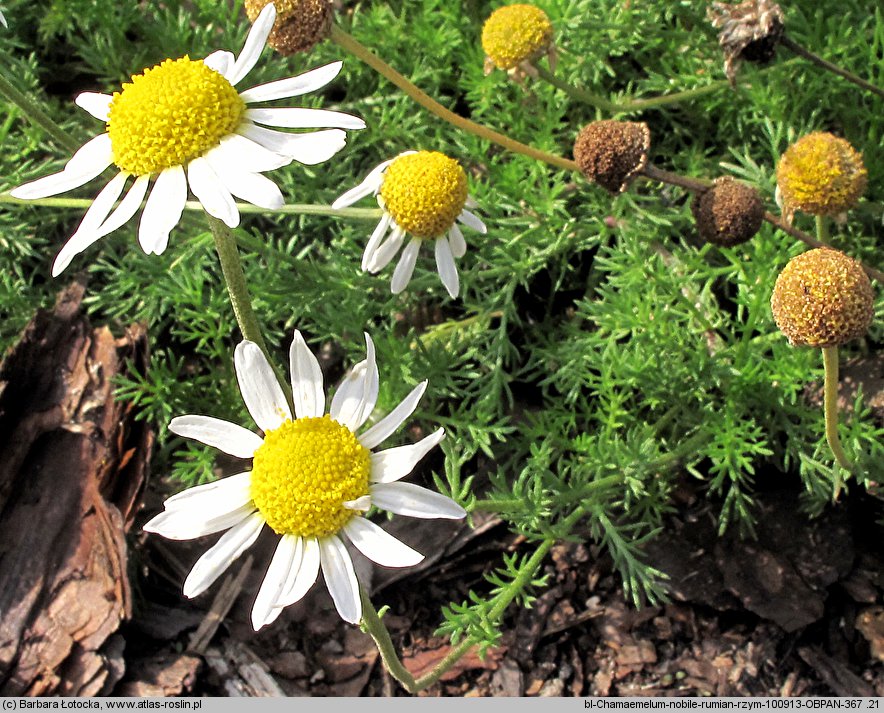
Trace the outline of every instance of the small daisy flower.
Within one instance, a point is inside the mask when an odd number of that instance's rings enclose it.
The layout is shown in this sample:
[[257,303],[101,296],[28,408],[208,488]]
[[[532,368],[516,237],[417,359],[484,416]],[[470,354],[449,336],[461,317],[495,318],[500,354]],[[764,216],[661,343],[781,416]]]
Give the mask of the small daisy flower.
[[436,265],[442,281],[452,299],[459,295],[459,278],[454,259],[465,255],[467,245],[458,222],[482,234],[486,233],[486,225],[469,209],[477,206],[468,194],[466,175],[459,163],[439,152],[408,151],[375,167],[361,184],[342,195],[332,205],[333,209],[347,207],[373,192],[384,213],[368,242],[362,260],[362,269],[374,274],[385,268],[401,248],[407,235],[412,236],[404,249],[392,276],[391,289],[394,294],[402,293],[412,276],[421,243],[426,240],[434,240]]
[[484,23],[481,38],[482,46],[486,54],[484,70],[486,75],[498,68],[507,72],[511,78],[521,82],[526,75],[536,77],[535,61],[543,55],[547,56],[550,67],[554,72],[556,61],[556,51],[553,39],[553,27],[547,15],[542,9],[530,4],[514,4],[501,7],[494,11]]
[[[280,190],[261,173],[298,161],[311,166],[329,159],[346,144],[344,129],[361,129],[366,125],[360,118],[343,113],[305,108],[248,108],[251,103],[294,97],[319,89],[337,76],[342,63],[336,62],[294,77],[257,86],[239,93],[234,88],[256,64],[276,18],[274,5],[267,5],[256,20],[238,58],[221,49],[202,60],[169,59],[137,76],[112,95],[86,92],[77,97],[76,104],[107,125],[107,131],[83,145],[60,172],[16,188],[10,194],[21,199],[36,199],[59,194],[86,184],[113,163],[119,171],[99,193],[77,229],[56,258],[52,268],[53,277],[61,273],[76,255],[132,218],[146,198],[138,230],[139,244],[147,254],[160,254],[166,249],[170,232],[180,219],[190,188],[206,211],[233,228],[240,218],[233,196],[272,210],[285,204]],[[330,130],[307,133],[279,132],[266,126],[297,129],[326,128]],[[119,205],[113,207],[131,179],[132,183]]]
[[412,445],[372,452],[412,415],[428,384],[422,381],[392,412],[357,435],[375,408],[379,384],[374,345],[366,333],[367,357],[349,372],[337,390],[326,414],[321,369],[300,333],[296,331],[289,351],[295,418],[271,367],[257,345],[245,340],[235,349],[234,364],[243,400],[264,437],[232,423],[206,416],[190,415],[172,419],[170,431],[210,445],[238,458],[253,458],[252,470],[181,492],[165,501],[165,510],[146,524],[143,530],[181,541],[227,530],[223,536],[196,563],[183,585],[184,596],[195,597],[207,589],[258,537],[266,524],[280,539],[250,615],[255,631],[275,620],[284,608],[300,600],[316,581],[320,568],[339,615],[349,623],[359,623],[363,611],[353,562],[341,538],[346,537],[362,554],[382,566],[401,567],[417,565],[424,557],[361,515],[373,506],[398,514],[421,518],[461,519],[467,513],[450,498],[416,485],[398,482],[445,436],[442,428]]

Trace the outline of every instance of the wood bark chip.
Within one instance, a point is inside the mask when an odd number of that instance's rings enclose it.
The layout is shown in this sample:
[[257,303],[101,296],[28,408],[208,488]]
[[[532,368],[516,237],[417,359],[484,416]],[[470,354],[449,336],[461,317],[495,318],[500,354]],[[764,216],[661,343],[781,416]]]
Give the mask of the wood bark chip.
[[126,574],[127,561],[125,531],[131,526],[147,476],[153,435],[148,427],[134,421],[133,405],[115,401],[112,379],[125,369],[125,359],[142,371],[148,358],[144,327],[135,326],[119,341],[105,328],[93,329],[80,309],[85,287],[76,283],[62,292],[53,310],[40,310],[0,365],[0,695],[98,695],[108,693],[123,674],[123,640],[117,629],[131,614],[131,595]]

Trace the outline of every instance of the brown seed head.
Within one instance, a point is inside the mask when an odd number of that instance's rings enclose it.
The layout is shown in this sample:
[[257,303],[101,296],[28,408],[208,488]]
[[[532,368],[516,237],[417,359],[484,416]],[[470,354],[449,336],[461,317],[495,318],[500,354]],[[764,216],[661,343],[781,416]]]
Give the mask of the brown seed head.
[[731,247],[747,241],[757,233],[763,221],[764,205],[757,190],[729,177],[722,177],[715,180],[711,188],[695,195],[691,207],[700,235],[707,241],[720,246]]
[[869,279],[859,263],[841,252],[828,248],[821,248],[808,251],[790,260],[777,278],[771,301],[771,307],[776,324],[793,346],[829,347],[842,345],[865,334],[873,318],[873,290]]
[[650,144],[650,131],[646,123],[608,120],[603,120],[588,124],[580,132],[574,144],[573,153],[579,168],[588,180],[596,182],[614,194],[621,193],[626,190],[634,177],[646,166]]
[[855,206],[865,189],[867,182],[867,172],[861,155],[845,140],[826,132],[814,132],[803,137],[788,148],[781,158],[776,170],[778,194],[788,219],[796,209],[814,215],[837,215]]
[[784,32],[784,16],[779,5],[769,0],[747,0],[736,4],[713,2],[707,10],[707,15],[713,26],[719,29],[719,42],[725,56],[725,71],[732,84],[735,80],[739,66],[742,60],[763,64],[772,60]]
[[277,17],[273,28],[267,43],[285,57],[298,52],[307,52],[319,42],[327,37],[333,17],[333,9],[332,0],[245,0],[244,4],[246,13],[250,21],[254,22],[264,7],[272,1],[276,5]]

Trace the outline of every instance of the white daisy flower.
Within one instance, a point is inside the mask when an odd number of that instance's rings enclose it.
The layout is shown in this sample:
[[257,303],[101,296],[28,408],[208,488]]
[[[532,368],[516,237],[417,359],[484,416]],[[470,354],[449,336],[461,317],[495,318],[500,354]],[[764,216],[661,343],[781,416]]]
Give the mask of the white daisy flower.
[[362,269],[375,274],[388,265],[404,243],[406,235],[412,236],[404,249],[392,276],[391,289],[394,294],[402,293],[412,276],[421,242],[433,239],[438,273],[452,299],[459,295],[459,278],[454,259],[465,255],[467,246],[458,222],[485,235],[487,226],[467,208],[476,208],[476,203],[468,195],[466,175],[459,163],[439,152],[408,151],[375,167],[360,185],[345,193],[333,203],[332,208],[343,208],[374,192],[384,213],[381,220],[370,237],[362,259]]
[[[166,249],[170,232],[180,218],[190,189],[207,212],[234,228],[240,216],[233,197],[273,210],[285,204],[279,188],[261,173],[298,161],[311,166],[329,159],[346,144],[344,129],[364,129],[363,119],[343,113],[305,108],[248,108],[253,103],[299,96],[321,88],[337,76],[343,64],[339,61],[293,77],[258,86],[238,93],[235,87],[257,63],[277,14],[273,5],[266,6],[252,26],[239,57],[221,49],[202,60],[169,59],[137,76],[112,95],[87,92],[77,96],[76,104],[107,125],[107,131],[83,145],[60,172],[16,188],[10,194],[20,199],[37,199],[69,191],[91,181],[113,163],[119,170],[95,199],[73,236],[63,247],[52,266],[53,277],[61,273],[79,253],[132,218],[145,200],[138,231],[139,244],[147,254],[160,254]],[[330,130],[307,133],[279,132],[266,126],[300,129],[326,127]],[[116,209],[112,209],[131,178],[132,182]]]
[[424,557],[361,515],[372,506],[411,517],[459,519],[467,513],[450,498],[416,485],[398,482],[445,436],[442,428],[412,445],[371,452],[410,417],[428,385],[424,380],[388,415],[357,435],[375,408],[379,383],[374,346],[366,333],[367,358],[349,372],[334,395],[326,416],[321,367],[297,330],[289,353],[295,418],[272,369],[257,344],[245,340],[235,349],[235,367],[243,399],[264,437],[232,423],[204,416],[190,415],[172,419],[169,430],[241,458],[253,458],[252,470],[186,490],[166,500],[164,511],[145,524],[144,529],[179,541],[227,531],[196,563],[183,585],[184,596],[195,597],[207,589],[257,538],[266,523],[280,538],[251,614],[255,631],[277,619],[283,608],[300,600],[315,582],[320,568],[340,617],[357,624],[362,616],[360,593],[351,558],[341,539],[343,535],[370,560],[387,567],[415,566]]

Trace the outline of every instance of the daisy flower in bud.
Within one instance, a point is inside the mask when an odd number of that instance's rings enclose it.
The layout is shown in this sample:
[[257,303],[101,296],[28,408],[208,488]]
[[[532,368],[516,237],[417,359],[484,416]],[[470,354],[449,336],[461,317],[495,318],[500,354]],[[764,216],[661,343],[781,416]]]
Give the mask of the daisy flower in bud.
[[816,216],[839,216],[856,205],[865,190],[867,182],[867,173],[861,154],[847,141],[827,132],[814,132],[803,137],[790,146],[782,156],[776,168],[777,185],[776,200],[781,207],[787,220],[791,221],[796,209]]
[[266,525],[280,538],[250,616],[255,630],[273,622],[284,608],[300,600],[316,581],[320,568],[339,615],[349,623],[359,623],[362,613],[359,585],[343,537],[368,558],[385,567],[415,566],[424,557],[363,516],[371,506],[410,517],[460,519],[467,513],[452,499],[417,485],[398,482],[445,436],[441,428],[415,444],[373,452],[412,415],[428,384],[422,381],[395,409],[363,431],[378,397],[379,379],[373,342],[366,333],[367,356],[344,377],[327,410],[320,365],[297,330],[290,351],[294,415],[269,363],[257,345],[245,340],[235,349],[234,364],[243,400],[264,438],[240,426],[211,417],[192,415],[172,419],[170,431],[215,447],[235,457],[253,459],[252,470],[180,492],[165,502],[165,510],[145,524],[144,530],[180,541],[226,531],[198,560],[183,585],[184,595],[192,598],[203,592],[255,541]]
[[[273,0],[278,15],[267,41],[268,45],[284,56],[300,52],[307,52],[319,42],[327,37],[333,17],[333,4],[331,0]],[[245,0],[244,5],[246,13],[250,21],[255,22],[265,6],[269,4],[270,0]]]
[[556,56],[552,24],[544,11],[534,5],[526,4],[514,4],[498,8],[490,15],[483,26],[481,40],[483,49],[486,53],[485,66],[485,75],[489,74],[495,67],[507,71],[512,78],[520,81],[527,75],[536,76],[536,71],[533,66],[534,61],[546,54],[552,71],[555,65]]
[[[52,268],[53,277],[63,271],[75,256],[134,217],[146,196],[138,231],[139,244],[146,253],[160,254],[166,249],[170,232],[180,219],[188,194],[188,186],[207,212],[234,228],[240,219],[234,196],[270,210],[284,205],[280,190],[261,173],[298,161],[311,166],[329,159],[346,144],[343,129],[362,129],[364,121],[345,113],[303,108],[250,108],[249,104],[303,95],[327,84],[341,71],[339,61],[294,77],[257,86],[239,93],[235,87],[256,64],[275,20],[275,6],[267,5],[256,20],[237,59],[228,51],[218,51],[201,60],[171,59],[136,75],[115,94],[81,93],[75,101],[80,107],[106,124],[107,130],[81,147],[60,172],[16,188],[10,194],[24,200],[56,195],[86,184],[112,164],[119,170],[98,195],[77,229],[59,253]],[[275,131],[267,126],[298,129],[330,128],[306,134]],[[125,197],[114,206],[126,189]]]
[[375,167],[361,184],[342,195],[333,203],[332,208],[344,208],[373,193],[384,212],[381,220],[370,237],[362,259],[362,269],[375,274],[385,268],[410,236],[392,276],[391,289],[394,294],[402,293],[411,278],[422,241],[434,241],[436,265],[444,286],[453,299],[459,295],[459,278],[454,259],[465,255],[467,245],[458,222],[485,235],[487,226],[469,209],[477,206],[468,195],[466,174],[458,162],[438,152],[420,151],[404,153]]

